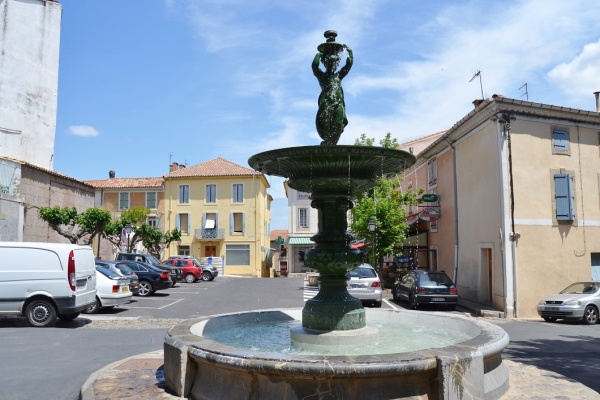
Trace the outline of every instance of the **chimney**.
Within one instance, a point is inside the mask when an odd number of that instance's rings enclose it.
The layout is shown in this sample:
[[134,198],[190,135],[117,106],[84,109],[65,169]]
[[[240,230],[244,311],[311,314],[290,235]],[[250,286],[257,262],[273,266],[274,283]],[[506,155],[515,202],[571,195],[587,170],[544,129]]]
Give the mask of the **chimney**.
[[477,108],[480,104],[484,102],[486,100],[481,99],[477,99],[472,102],[475,108]]
[[170,166],[169,171],[170,173],[179,169],[179,166],[177,162],[173,162]]
[[600,101],[599,99],[600,91],[595,91],[597,92],[594,92],[596,104],[596,112],[600,112]]
[[115,172],[114,170],[110,170],[109,173],[109,179],[111,179],[115,178]]

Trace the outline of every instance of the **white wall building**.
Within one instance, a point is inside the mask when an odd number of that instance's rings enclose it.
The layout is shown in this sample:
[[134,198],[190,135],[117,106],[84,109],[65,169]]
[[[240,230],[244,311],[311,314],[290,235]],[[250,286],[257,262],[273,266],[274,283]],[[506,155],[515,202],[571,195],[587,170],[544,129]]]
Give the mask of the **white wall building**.
[[56,125],[59,55],[60,30],[62,7],[58,2],[47,0],[0,0],[0,155],[22,160],[47,169],[53,170],[54,141]]
[[293,273],[305,272],[307,270],[304,265],[301,254],[315,245],[311,238],[318,233],[318,210],[311,207],[311,198],[310,193],[300,192],[287,186],[287,181],[285,184],[288,201],[288,238],[287,242],[288,272]]

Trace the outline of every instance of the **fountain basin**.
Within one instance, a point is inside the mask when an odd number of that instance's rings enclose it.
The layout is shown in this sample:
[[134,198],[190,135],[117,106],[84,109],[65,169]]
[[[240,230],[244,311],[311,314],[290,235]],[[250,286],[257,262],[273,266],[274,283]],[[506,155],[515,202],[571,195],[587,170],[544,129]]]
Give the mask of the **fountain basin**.
[[[241,398],[256,399],[302,399],[306,398],[335,399],[498,399],[508,390],[508,370],[502,362],[501,354],[509,340],[505,331],[493,324],[445,313],[367,309],[368,322],[379,322],[400,321],[425,327],[456,331],[466,334],[466,340],[434,349],[435,343],[427,343],[424,348],[410,351],[362,355],[309,355],[256,350],[220,344],[203,336],[233,327],[255,323],[300,320],[302,309],[275,309],[213,316],[189,320],[170,329],[166,337],[164,347],[166,386],[177,395],[195,399]],[[398,332],[398,342],[403,340],[403,332]]]

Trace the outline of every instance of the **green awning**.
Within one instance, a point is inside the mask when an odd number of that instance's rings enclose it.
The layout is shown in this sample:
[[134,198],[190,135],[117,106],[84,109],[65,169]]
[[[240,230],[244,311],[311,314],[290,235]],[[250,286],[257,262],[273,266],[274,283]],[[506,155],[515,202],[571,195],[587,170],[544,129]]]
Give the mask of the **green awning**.
[[315,244],[311,239],[310,237],[289,237],[288,240],[288,245],[313,245]]

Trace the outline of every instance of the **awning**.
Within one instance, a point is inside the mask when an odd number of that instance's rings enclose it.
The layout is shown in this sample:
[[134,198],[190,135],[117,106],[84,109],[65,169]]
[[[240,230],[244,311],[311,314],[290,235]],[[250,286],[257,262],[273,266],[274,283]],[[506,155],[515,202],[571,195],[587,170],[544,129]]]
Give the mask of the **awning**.
[[315,244],[311,239],[310,237],[289,237],[288,240],[287,244],[290,245],[313,245]]

